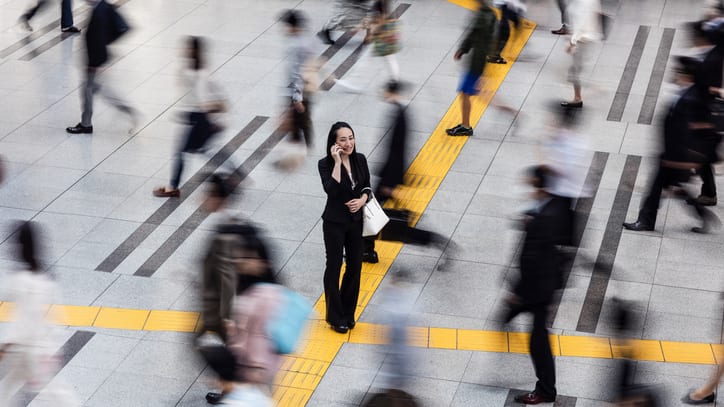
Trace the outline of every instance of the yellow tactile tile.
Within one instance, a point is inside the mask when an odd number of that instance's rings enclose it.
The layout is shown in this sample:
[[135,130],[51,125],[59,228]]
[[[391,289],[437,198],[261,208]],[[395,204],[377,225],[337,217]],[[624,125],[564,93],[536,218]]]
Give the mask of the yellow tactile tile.
[[610,343],[608,338],[602,338],[582,336],[560,336],[559,339],[562,356],[588,357],[597,358],[612,358],[612,352]]
[[429,348],[453,349],[457,349],[457,329],[441,328],[429,328]]
[[701,364],[714,364],[715,362],[714,354],[712,348],[709,344],[678,342],[661,341],[661,345],[665,361],[669,362]]
[[423,327],[411,327],[407,329],[408,339],[408,344],[411,346],[427,348],[429,345],[429,328]]
[[276,377],[275,383],[281,386],[309,390],[314,390],[321,379],[322,376],[298,372],[281,371]]
[[312,320],[307,323],[307,330],[305,338],[311,341],[336,342],[345,342],[349,340],[349,334],[340,334],[332,330],[329,324],[323,320]]
[[316,375],[323,375],[327,370],[330,363],[314,360],[297,357],[289,357],[289,363],[285,363],[282,369],[288,371],[293,372],[297,372]]
[[295,355],[303,358],[327,362],[331,362],[334,358],[342,345],[342,342],[305,341],[299,346],[299,351],[296,352]]
[[[508,332],[509,353],[514,353],[529,354],[530,333],[522,332]],[[559,339],[558,335],[549,335],[549,340],[553,356],[559,356],[560,352]]]
[[194,332],[201,314],[196,312],[166,311],[157,310],[151,312],[142,330],[155,331]]
[[150,313],[148,310],[138,310],[102,307],[93,325],[94,327],[133,330],[141,330],[143,327]]
[[720,344],[711,344],[714,355],[716,363],[720,363],[724,358],[724,345]]
[[458,330],[458,349],[463,350],[470,350],[494,352],[508,352],[508,341],[506,332],[485,331],[471,330],[462,330]]
[[618,341],[611,340],[613,356],[616,358],[629,358],[637,360],[663,362],[664,360],[663,353],[660,342],[656,340],[631,340],[619,343]]
[[349,339],[349,343],[372,344],[382,344],[386,343],[387,332],[387,328],[383,325],[363,323],[358,322],[353,330],[350,330]]
[[277,403],[278,407],[297,407],[306,405],[306,404],[311,397],[313,391],[311,390],[298,389],[279,386],[274,389],[273,398]]
[[50,308],[49,314],[52,320],[57,321],[60,325],[73,326],[92,326],[97,316],[100,311],[101,307],[87,306],[55,305]]

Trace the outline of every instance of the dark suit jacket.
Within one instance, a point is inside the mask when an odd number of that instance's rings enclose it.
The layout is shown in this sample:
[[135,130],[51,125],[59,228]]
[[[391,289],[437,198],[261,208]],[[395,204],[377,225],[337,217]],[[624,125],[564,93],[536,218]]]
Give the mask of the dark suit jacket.
[[405,157],[407,133],[407,123],[404,106],[398,103],[395,104],[394,120],[388,154],[386,162],[380,174],[380,185],[393,188],[404,183]]
[[550,199],[537,211],[529,213],[530,218],[525,225],[525,236],[520,259],[520,278],[512,291],[522,300],[523,305],[547,304],[551,302],[556,289],[560,287],[562,258],[557,246],[562,243],[565,238],[565,232],[563,227],[566,214],[566,204],[564,200],[558,199]]
[[708,111],[706,104],[706,98],[702,93],[700,88],[696,86],[689,86],[672,104],[665,118],[664,125],[664,148],[661,157],[664,160],[680,162],[688,162],[692,160],[687,151],[691,146],[693,141],[689,125],[692,122],[704,122],[709,120]]
[[87,57],[87,66],[95,68],[99,67],[106,63],[109,58],[107,49],[107,45],[111,43],[117,37],[115,29],[116,22],[115,17],[116,11],[113,5],[109,4],[105,0],[101,0],[93,9],[88,27],[86,29],[85,34]]
[[345,223],[352,221],[362,221],[362,209],[353,214],[349,210],[345,204],[350,200],[360,198],[364,191],[371,197],[370,178],[368,166],[365,156],[359,153],[355,153],[350,159],[350,163],[352,167],[352,172],[357,182],[354,189],[346,170],[343,165],[341,173],[341,182],[338,182],[332,178],[332,171],[335,164],[328,162],[326,157],[319,160],[318,167],[323,187],[327,195],[327,200],[322,217],[323,220],[332,222]]

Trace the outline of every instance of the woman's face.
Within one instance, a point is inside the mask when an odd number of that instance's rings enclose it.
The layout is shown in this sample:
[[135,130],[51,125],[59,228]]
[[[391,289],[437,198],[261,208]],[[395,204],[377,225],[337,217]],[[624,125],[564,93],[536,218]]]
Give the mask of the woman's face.
[[344,127],[337,130],[336,135],[336,144],[342,149],[342,153],[347,156],[351,155],[354,150],[355,146],[355,141],[353,133],[351,129]]

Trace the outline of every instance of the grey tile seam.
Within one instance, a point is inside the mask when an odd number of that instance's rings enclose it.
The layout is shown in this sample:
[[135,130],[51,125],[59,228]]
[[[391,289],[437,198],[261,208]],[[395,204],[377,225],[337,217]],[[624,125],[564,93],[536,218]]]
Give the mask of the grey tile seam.
[[641,161],[641,156],[628,155],[626,159],[607,224],[582,307],[576,330],[581,332],[594,333],[598,324],[606,292],[611,275],[622,232],[622,224],[628,211],[636,178],[638,174]]
[[674,36],[676,30],[672,28],[666,28],[663,33],[650,78],[637,122],[640,124],[651,124],[652,122],[661,87],[664,77],[668,60],[673,43]]
[[639,26],[639,27],[630,52],[610,109],[607,118],[608,121],[620,121],[623,115],[630,91],[632,87],[640,61],[650,30],[650,26]]

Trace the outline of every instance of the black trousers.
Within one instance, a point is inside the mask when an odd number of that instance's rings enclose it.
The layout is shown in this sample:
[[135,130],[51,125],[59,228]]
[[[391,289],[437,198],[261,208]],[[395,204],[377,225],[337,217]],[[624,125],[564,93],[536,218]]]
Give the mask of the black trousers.
[[499,56],[505,47],[510,36],[510,23],[512,22],[517,30],[520,22],[518,14],[514,11],[510,10],[506,5],[501,5],[501,17],[497,27],[497,40],[496,55]]
[[[72,7],[71,0],[62,0],[61,5],[61,28],[67,28],[73,26],[73,20]],[[49,5],[49,0],[39,0],[34,6],[24,13],[22,17],[27,20],[30,21],[38,11],[44,8],[48,3]]]
[[715,181],[713,168],[712,163],[705,163],[697,170],[697,174],[701,177],[702,181],[701,191],[701,195],[708,197],[717,197],[716,185]]
[[190,112],[188,118],[190,127],[178,149],[174,159],[170,184],[172,188],[177,189],[179,185],[184,166],[184,153],[190,153],[199,152],[207,143],[210,139],[217,131],[214,125],[209,121],[206,113],[202,112]]
[[301,113],[296,110],[293,105],[291,106],[292,114],[292,127],[291,140],[298,142],[304,141],[307,147],[311,147],[313,139],[313,128],[311,118],[311,111],[310,113],[311,104],[307,99],[302,102],[305,111]]
[[546,398],[555,398],[557,394],[555,386],[555,366],[548,335],[546,324],[548,317],[548,303],[536,304],[511,306],[505,319],[506,323],[522,312],[531,312],[534,318],[529,347],[530,353],[536,376],[538,380],[535,387],[535,392]]
[[[323,233],[326,255],[326,266],[324,276],[324,286],[326,305],[326,321],[334,325],[344,325],[354,321],[359,294],[362,259],[362,220],[354,222],[340,223],[323,221]],[[344,252],[346,268],[340,287],[340,275]]]
[[[655,226],[662,193],[664,189],[678,184],[687,180],[688,174],[686,170],[675,169],[659,166],[656,175],[652,184],[639,212],[638,220],[652,226]],[[693,206],[697,214],[701,219],[705,219],[708,214],[707,210],[695,201],[693,201]],[[685,194],[684,198],[690,198],[684,189]]]

